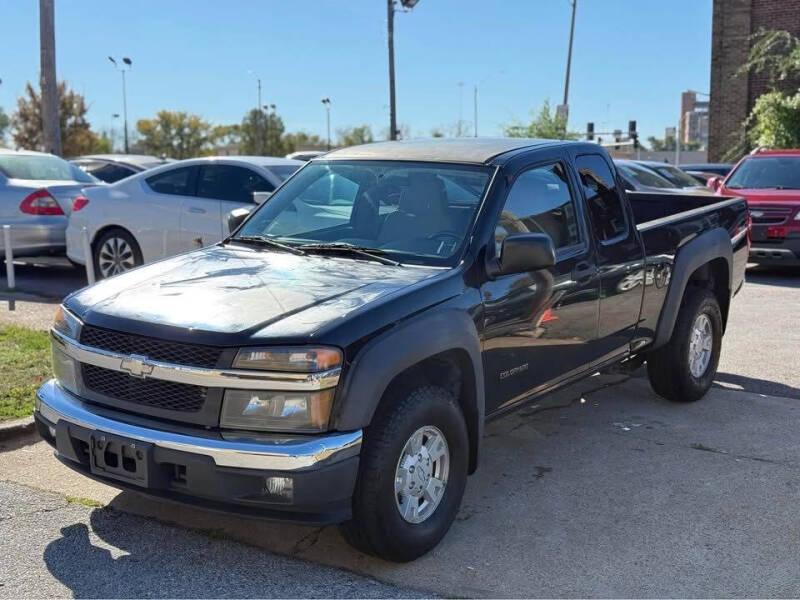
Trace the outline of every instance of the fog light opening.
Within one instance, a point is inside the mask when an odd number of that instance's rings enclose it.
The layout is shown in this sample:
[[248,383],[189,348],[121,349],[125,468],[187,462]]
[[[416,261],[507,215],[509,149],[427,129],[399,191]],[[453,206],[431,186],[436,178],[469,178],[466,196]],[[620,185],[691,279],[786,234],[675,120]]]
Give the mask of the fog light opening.
[[293,479],[289,477],[270,476],[272,477],[265,477],[264,494],[269,496],[275,500],[285,502],[292,502],[293,498]]

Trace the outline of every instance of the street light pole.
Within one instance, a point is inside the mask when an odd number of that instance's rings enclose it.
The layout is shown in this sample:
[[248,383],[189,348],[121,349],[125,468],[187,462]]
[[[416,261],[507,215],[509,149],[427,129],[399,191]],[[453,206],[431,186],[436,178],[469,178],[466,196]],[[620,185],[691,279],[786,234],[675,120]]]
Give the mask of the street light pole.
[[331,101],[327,97],[321,100],[326,109],[327,134],[327,150],[330,151],[331,147],[330,124],[330,107]]
[[127,69],[123,66],[121,68],[113,57],[109,56],[110,61],[117,70],[121,71],[122,77],[123,105],[124,135],[124,150],[126,154],[129,153],[129,144],[128,129],[127,110],[126,83],[125,72],[132,67],[132,60],[128,57],[123,57],[122,60],[123,64],[127,66]]
[[389,140],[396,140],[396,106],[395,83],[394,46],[394,42],[393,38],[394,32],[394,14],[395,10],[394,5],[395,0],[387,0],[388,40],[389,68],[389,83],[390,105],[390,123]]
[[478,137],[478,86],[476,83],[474,86],[474,137]]

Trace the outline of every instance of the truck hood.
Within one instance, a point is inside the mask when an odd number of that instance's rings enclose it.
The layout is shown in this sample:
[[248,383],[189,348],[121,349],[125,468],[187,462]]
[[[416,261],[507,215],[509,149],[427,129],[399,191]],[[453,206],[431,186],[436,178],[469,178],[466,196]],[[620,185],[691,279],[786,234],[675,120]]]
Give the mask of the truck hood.
[[348,258],[313,255],[299,256],[282,252],[239,246],[207,248],[180,255],[139,268],[76,292],[65,301],[65,305],[87,323],[143,335],[189,337],[198,343],[226,343],[218,334],[231,334],[230,344],[239,343],[280,322],[292,320],[279,327],[283,332],[310,336],[330,322],[342,318],[368,304],[438,273],[438,268],[398,267]]

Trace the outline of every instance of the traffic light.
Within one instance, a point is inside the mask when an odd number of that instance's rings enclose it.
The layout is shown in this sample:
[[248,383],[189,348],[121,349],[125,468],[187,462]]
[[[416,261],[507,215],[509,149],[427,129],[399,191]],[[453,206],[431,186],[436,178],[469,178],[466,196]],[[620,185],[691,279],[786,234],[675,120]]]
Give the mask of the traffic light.
[[629,138],[633,141],[634,149],[639,149],[638,134],[636,128],[636,120],[629,120]]
[[586,138],[587,136],[587,141],[593,141],[594,137],[594,123],[592,122],[588,122],[587,125],[587,131]]

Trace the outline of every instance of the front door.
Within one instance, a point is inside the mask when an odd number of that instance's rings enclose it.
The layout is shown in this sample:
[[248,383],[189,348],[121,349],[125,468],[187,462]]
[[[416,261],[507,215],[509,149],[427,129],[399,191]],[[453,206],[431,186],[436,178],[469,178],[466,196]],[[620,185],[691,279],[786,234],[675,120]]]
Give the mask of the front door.
[[275,187],[254,171],[242,166],[223,164],[201,165],[198,176],[196,196],[192,198],[187,198],[183,205],[181,217],[181,243],[185,250],[211,245],[218,242],[228,233],[227,216],[231,210],[240,207],[255,208],[253,191],[273,191]]
[[597,359],[598,301],[599,286],[594,256],[575,191],[563,163],[559,161],[528,168],[515,177],[507,196],[495,230],[495,252],[499,253],[501,241],[507,234],[531,232],[548,234],[555,245],[557,262],[553,267],[525,273],[500,276],[483,284],[481,290],[484,309],[484,336],[483,359],[487,393],[486,402],[487,414],[513,405],[545,384],[567,376]]

